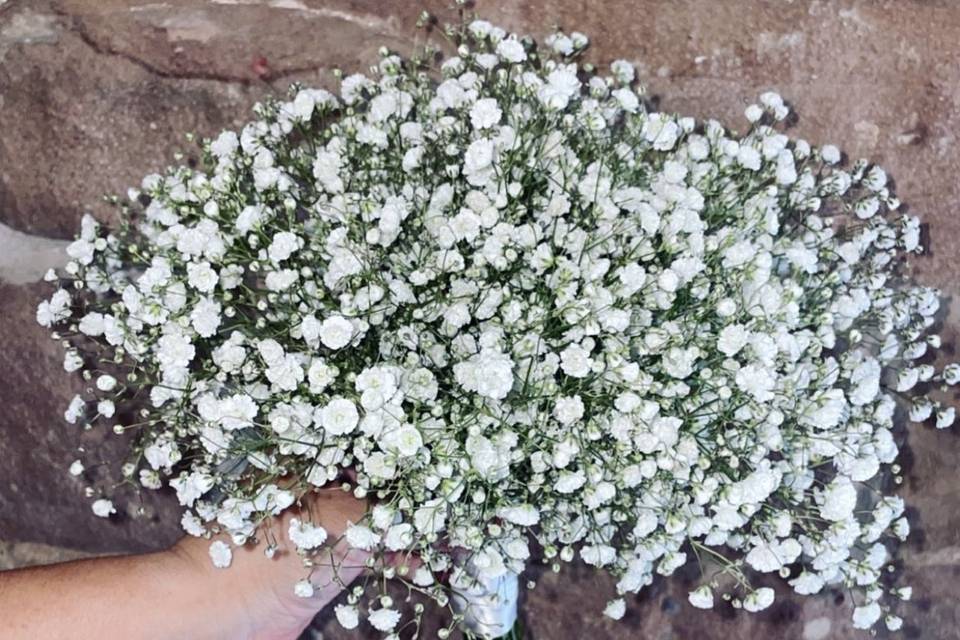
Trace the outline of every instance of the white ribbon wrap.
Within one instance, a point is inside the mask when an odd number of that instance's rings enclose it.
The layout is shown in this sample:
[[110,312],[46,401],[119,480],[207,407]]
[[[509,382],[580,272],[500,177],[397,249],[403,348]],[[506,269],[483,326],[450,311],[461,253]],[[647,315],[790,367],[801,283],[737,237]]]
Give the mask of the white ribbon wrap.
[[492,639],[501,637],[509,633],[515,625],[518,613],[519,585],[519,576],[509,571],[497,578],[489,579],[478,577],[478,573],[471,563],[464,568],[454,572],[450,582],[453,593],[451,600],[454,611],[464,616],[462,625],[465,630],[481,638]]

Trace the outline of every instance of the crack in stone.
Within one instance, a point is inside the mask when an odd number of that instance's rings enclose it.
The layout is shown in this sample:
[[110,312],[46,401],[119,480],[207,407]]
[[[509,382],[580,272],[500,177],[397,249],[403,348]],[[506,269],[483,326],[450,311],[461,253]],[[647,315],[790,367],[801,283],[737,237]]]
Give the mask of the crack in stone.
[[75,35],[96,54],[123,59],[157,77],[178,80],[196,80],[235,84],[250,86],[260,83],[270,86],[272,82],[301,73],[316,72],[326,67],[322,65],[306,65],[268,71],[255,77],[242,76],[229,74],[193,71],[187,72],[178,72],[162,68],[142,58],[127,52],[116,49],[108,45],[103,44],[93,37],[78,17],[60,9],[54,9],[55,13],[68,22],[67,30]]

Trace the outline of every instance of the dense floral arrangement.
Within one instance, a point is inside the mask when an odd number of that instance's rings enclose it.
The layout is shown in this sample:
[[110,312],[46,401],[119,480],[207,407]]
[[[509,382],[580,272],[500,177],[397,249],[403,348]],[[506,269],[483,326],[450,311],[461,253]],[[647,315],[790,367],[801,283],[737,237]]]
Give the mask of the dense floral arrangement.
[[[903,501],[868,484],[897,459],[894,397],[906,394],[910,421],[951,425],[955,411],[919,393],[960,381],[957,364],[940,371],[919,361],[940,343],[929,331],[939,306],[938,291],[912,285],[901,275],[905,255],[920,250],[919,220],[900,214],[883,170],[862,161],[841,169],[838,149],[790,139],[776,129],[789,108],[772,92],[745,110],[750,129],[741,136],[710,122],[649,111],[628,62],[614,61],[608,77],[577,61],[587,37],[555,33],[542,46],[477,20],[451,33],[459,48],[436,69],[431,49],[409,60],[385,53],[372,74],[343,77],[339,95],[294,86],[289,101],[267,101],[255,107],[256,122],[203,143],[203,168],[176,167],[148,178],[121,203],[121,223],[112,232],[86,216],[57,291],[36,315],[67,346],[66,371],[82,370],[97,392],[72,401],[67,422],[111,424],[122,403],[138,402],[136,418],[112,428],[137,434],[126,478],[152,490],[169,483],[186,509],[181,524],[194,537],[225,531],[237,546],[257,539],[257,525],[315,488],[339,483],[376,505],[344,534],[350,546],[371,551],[370,569],[448,607],[452,586],[522,573],[535,547],[554,568],[577,557],[619,579],[605,614],[619,619],[628,595],[693,559],[713,558],[713,570],[690,596],[692,606],[710,608],[717,593],[750,612],[772,603],[772,589],[751,587],[747,572],[779,572],[802,595],[839,583],[859,592],[854,624],[901,626],[893,604],[910,590],[885,584],[891,541],[908,536]],[[419,627],[420,607],[406,623],[376,580],[335,611],[346,628],[363,619],[387,634]],[[296,520],[289,533],[307,561],[330,543],[322,527]],[[414,572],[384,562],[388,551],[416,554],[423,562]],[[90,488],[95,513],[107,517],[116,510],[104,488]],[[215,565],[229,566],[232,548],[220,540],[209,549]],[[307,576],[297,593],[313,592]]]

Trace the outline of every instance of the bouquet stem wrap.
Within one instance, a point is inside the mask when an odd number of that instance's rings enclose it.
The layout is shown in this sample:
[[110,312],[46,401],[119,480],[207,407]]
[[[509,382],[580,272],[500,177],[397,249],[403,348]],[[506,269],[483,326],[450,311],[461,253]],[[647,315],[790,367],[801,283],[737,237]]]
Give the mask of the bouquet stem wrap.
[[519,575],[509,571],[498,577],[490,579],[481,577],[472,563],[468,563],[462,570],[455,572],[451,579],[453,594],[451,601],[455,612],[463,616],[462,626],[464,630],[480,638],[493,639],[507,635],[515,625],[518,613],[519,587]]

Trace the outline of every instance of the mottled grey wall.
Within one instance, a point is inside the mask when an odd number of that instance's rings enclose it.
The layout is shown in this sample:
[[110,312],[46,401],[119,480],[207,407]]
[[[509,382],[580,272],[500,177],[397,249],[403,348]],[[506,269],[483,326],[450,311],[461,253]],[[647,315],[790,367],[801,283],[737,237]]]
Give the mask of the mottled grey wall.
[[[121,192],[171,161],[186,131],[212,136],[222,127],[242,125],[253,101],[296,80],[332,88],[331,69],[362,70],[372,62],[381,43],[406,51],[419,35],[413,24],[421,8],[443,9],[447,2],[355,0],[0,0],[0,329],[0,567],[29,564],[89,552],[118,552],[160,547],[177,538],[176,506],[162,496],[148,502],[148,517],[107,522],[91,515],[80,484],[65,472],[80,435],[62,421],[63,406],[83,384],[60,370],[61,350],[33,320],[35,304],[47,289],[38,280],[86,210],[108,217],[99,199],[105,192]],[[584,31],[593,38],[592,59],[602,64],[620,56],[634,61],[663,108],[743,127],[742,108],[763,90],[776,89],[793,104],[801,117],[791,132],[817,143],[837,143],[853,157],[863,156],[883,164],[894,178],[900,196],[929,228],[930,255],[916,262],[917,277],[944,290],[949,310],[944,335],[955,357],[960,231],[960,2],[949,0],[663,0],[659,1],[479,0],[477,10],[508,28],[542,35],[553,25]],[[783,595],[772,609],[758,616],[735,615],[732,611],[694,612],[684,603],[688,576],[658,582],[638,597],[621,625],[598,616],[612,583],[583,568],[556,576],[543,574],[525,609],[536,638],[643,638],[651,640],[769,638],[816,640],[863,637],[849,629],[849,600],[838,592],[804,600]],[[956,473],[960,456],[959,432],[917,428],[909,434],[902,493],[910,505],[916,533],[901,551],[905,581],[916,588],[904,637],[930,640],[960,637],[960,495]],[[107,459],[122,447],[109,436],[91,436],[83,441],[108,440]],[[321,623],[327,637],[352,637]]]

